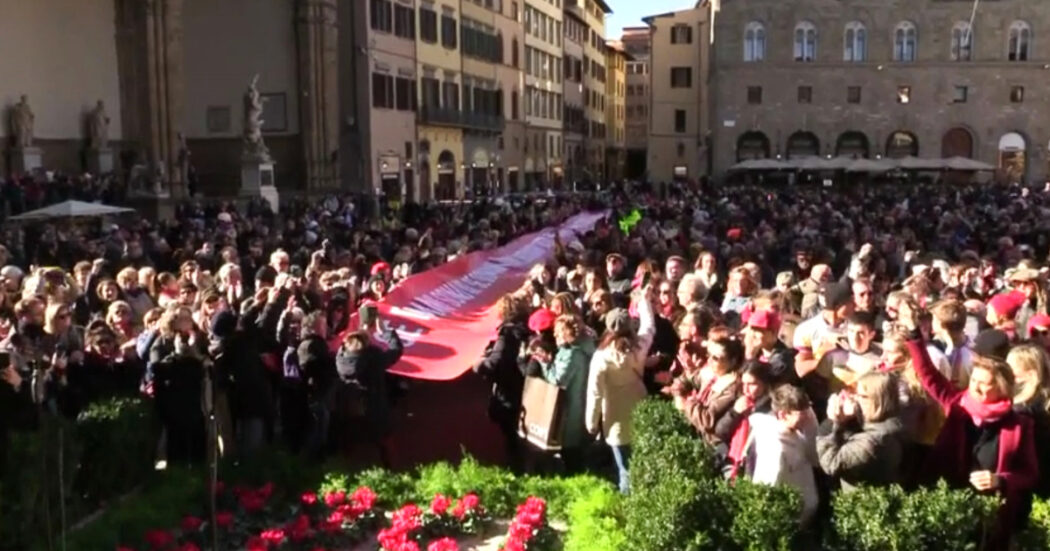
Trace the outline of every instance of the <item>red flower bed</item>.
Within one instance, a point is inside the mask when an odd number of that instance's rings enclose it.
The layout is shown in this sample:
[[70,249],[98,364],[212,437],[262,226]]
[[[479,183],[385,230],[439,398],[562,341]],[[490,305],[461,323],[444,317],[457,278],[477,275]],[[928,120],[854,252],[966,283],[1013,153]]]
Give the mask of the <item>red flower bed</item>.
[[554,547],[556,535],[549,525],[546,514],[546,503],[543,499],[536,497],[529,497],[526,502],[518,506],[516,514],[508,530],[507,537],[501,547],[501,551],[543,551]]
[[[249,551],[268,551],[280,549],[315,551],[346,547],[362,540],[377,527],[380,516],[375,508],[376,494],[370,489],[363,486],[348,496],[343,492],[331,493],[319,498],[316,494],[307,493],[300,496],[299,503],[289,506],[272,503],[274,487],[269,483],[257,488],[235,487],[228,492],[220,484],[216,489],[217,512],[214,521],[220,532],[220,545],[228,549],[245,549]],[[144,549],[150,551],[199,551],[204,547],[210,547],[210,520],[205,516],[186,516],[177,530],[149,530],[143,537]],[[136,551],[131,547],[119,547],[119,551]]]
[[424,510],[414,504],[407,504],[393,514],[391,526],[379,532],[377,539],[382,551],[458,551],[458,545],[453,538],[478,533],[483,524],[489,520],[476,494],[467,494],[455,502],[450,498],[439,494],[434,496],[428,509]]
[[[224,488],[216,492],[216,501],[220,509],[215,516],[222,548],[252,551],[323,551],[327,549],[344,549],[364,540],[378,528],[382,516],[376,507],[377,495],[367,487],[360,487],[349,495],[341,491],[318,495],[312,492],[302,493],[293,504],[274,503],[272,483],[256,488],[235,487],[228,492]],[[390,524],[378,532],[376,540],[382,551],[460,551],[456,538],[480,533],[489,518],[477,495],[470,493],[456,500],[440,494],[434,496],[426,509],[410,502],[392,513]],[[545,501],[531,496],[518,509],[502,548],[506,551],[542,551],[552,548],[555,536],[547,522]],[[185,516],[174,530],[151,530],[144,533],[142,551],[197,551],[210,546],[211,520],[205,516]],[[137,551],[132,547],[118,547],[116,551]]]

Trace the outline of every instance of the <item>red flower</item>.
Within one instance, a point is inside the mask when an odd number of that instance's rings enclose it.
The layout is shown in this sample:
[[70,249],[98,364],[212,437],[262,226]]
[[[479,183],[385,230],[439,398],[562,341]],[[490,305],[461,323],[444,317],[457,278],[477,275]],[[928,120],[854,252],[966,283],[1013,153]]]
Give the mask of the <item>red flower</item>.
[[272,528],[261,532],[260,537],[267,543],[275,545],[279,544],[285,539],[285,533],[283,529],[277,528]]
[[344,513],[340,510],[336,510],[331,512],[327,518],[327,522],[341,525],[344,520]]
[[264,500],[266,500],[270,498],[273,492],[274,486],[273,482],[268,482],[257,490],[257,494]]
[[468,493],[462,497],[460,501],[466,509],[466,510],[471,511],[475,510],[480,505],[480,500],[476,494],[472,493]]
[[163,530],[152,530],[147,531],[144,538],[152,549],[161,549],[170,546],[174,541],[174,537],[170,532]]
[[463,501],[458,501],[452,511],[452,515],[458,520],[462,521],[466,515],[466,508]]
[[251,513],[260,510],[265,507],[266,498],[255,492],[247,492],[240,495],[239,502],[240,506],[247,512]]
[[306,538],[308,536],[310,527],[310,519],[305,515],[299,515],[295,520],[286,527],[287,534],[290,540],[295,541],[299,541]]
[[346,496],[344,491],[338,491],[334,492],[330,492],[324,496],[324,501],[329,507],[333,507],[342,504],[345,500]]
[[441,539],[433,541],[427,546],[427,551],[460,551],[457,542],[451,538],[446,537]]
[[441,494],[436,494],[433,499],[430,506],[431,512],[437,515],[444,515],[448,510],[451,505],[451,499]]
[[226,511],[220,511],[215,513],[215,521],[218,527],[225,528],[229,526],[233,523],[234,517],[233,513]]
[[197,517],[191,516],[187,516],[182,520],[181,527],[184,532],[197,532],[203,523],[203,520]]
[[405,542],[398,546],[397,551],[420,551],[418,543],[410,540]]
[[258,536],[254,536],[249,538],[245,544],[246,551],[267,551],[269,546],[267,542]]
[[301,495],[301,503],[304,505],[314,505],[317,501],[317,495],[313,492],[306,492]]
[[374,505],[377,499],[377,497],[374,491],[367,487],[358,487],[355,491],[351,499],[365,510],[371,509]]
[[196,543],[191,542],[187,542],[179,547],[177,551],[201,551],[200,547],[195,544]]

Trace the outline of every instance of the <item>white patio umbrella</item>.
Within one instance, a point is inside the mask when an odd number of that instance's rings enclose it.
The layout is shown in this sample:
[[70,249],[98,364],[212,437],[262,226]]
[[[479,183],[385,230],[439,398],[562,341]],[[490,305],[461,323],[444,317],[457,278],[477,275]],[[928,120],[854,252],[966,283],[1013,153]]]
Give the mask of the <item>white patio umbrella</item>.
[[881,160],[865,159],[863,158],[852,161],[846,169],[847,172],[858,173],[883,173],[891,170],[895,167],[892,162],[887,160]]
[[95,217],[120,214],[134,211],[134,209],[106,205],[98,203],[93,203],[71,200],[13,216],[9,220],[21,221],[43,220],[61,218]]
[[944,159],[945,168],[950,170],[965,171],[992,171],[997,170],[995,166],[978,160],[958,156]]

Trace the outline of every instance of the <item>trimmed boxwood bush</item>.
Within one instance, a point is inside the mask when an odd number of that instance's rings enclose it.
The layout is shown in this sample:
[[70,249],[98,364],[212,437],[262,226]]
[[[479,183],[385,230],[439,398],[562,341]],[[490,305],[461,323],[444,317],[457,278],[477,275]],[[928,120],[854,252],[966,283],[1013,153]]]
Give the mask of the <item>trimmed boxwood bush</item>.
[[151,404],[137,397],[120,397],[91,402],[74,421],[46,414],[42,415],[35,430],[23,432],[16,431],[10,435],[6,449],[0,451],[5,454],[0,497],[0,529],[5,545],[18,549],[34,546],[57,547],[57,536],[61,531],[64,508],[66,529],[101,506],[147,481],[152,473],[157,433]]
[[792,542],[799,530],[799,521],[802,504],[800,495],[794,488],[756,484],[746,480],[738,480],[730,488],[729,495],[732,508],[728,516],[731,523],[729,534],[735,547],[745,551],[786,551],[791,549]]
[[859,551],[941,551],[982,549],[982,542],[995,522],[998,503],[996,498],[979,495],[970,490],[952,490],[942,481],[935,487],[907,492],[895,485],[887,488],[862,488],[849,492],[839,492],[833,499],[833,539],[828,546]]

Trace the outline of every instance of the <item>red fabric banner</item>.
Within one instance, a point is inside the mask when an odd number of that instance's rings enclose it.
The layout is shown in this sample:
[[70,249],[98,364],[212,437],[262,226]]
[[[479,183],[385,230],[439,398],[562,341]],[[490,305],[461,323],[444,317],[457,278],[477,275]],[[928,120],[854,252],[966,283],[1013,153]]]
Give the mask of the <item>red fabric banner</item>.
[[[406,279],[377,304],[383,328],[394,328],[405,345],[405,351],[401,360],[390,372],[414,378],[439,381],[457,379],[479,360],[487,345],[494,337],[500,321],[494,306],[500,297],[521,288],[533,264],[545,261],[553,255],[556,228],[564,236],[589,231],[606,213],[580,213],[562,224],[521,237],[498,249],[475,252]],[[350,323],[351,328],[357,328],[356,313]],[[338,349],[341,337],[332,342],[333,349]]]

